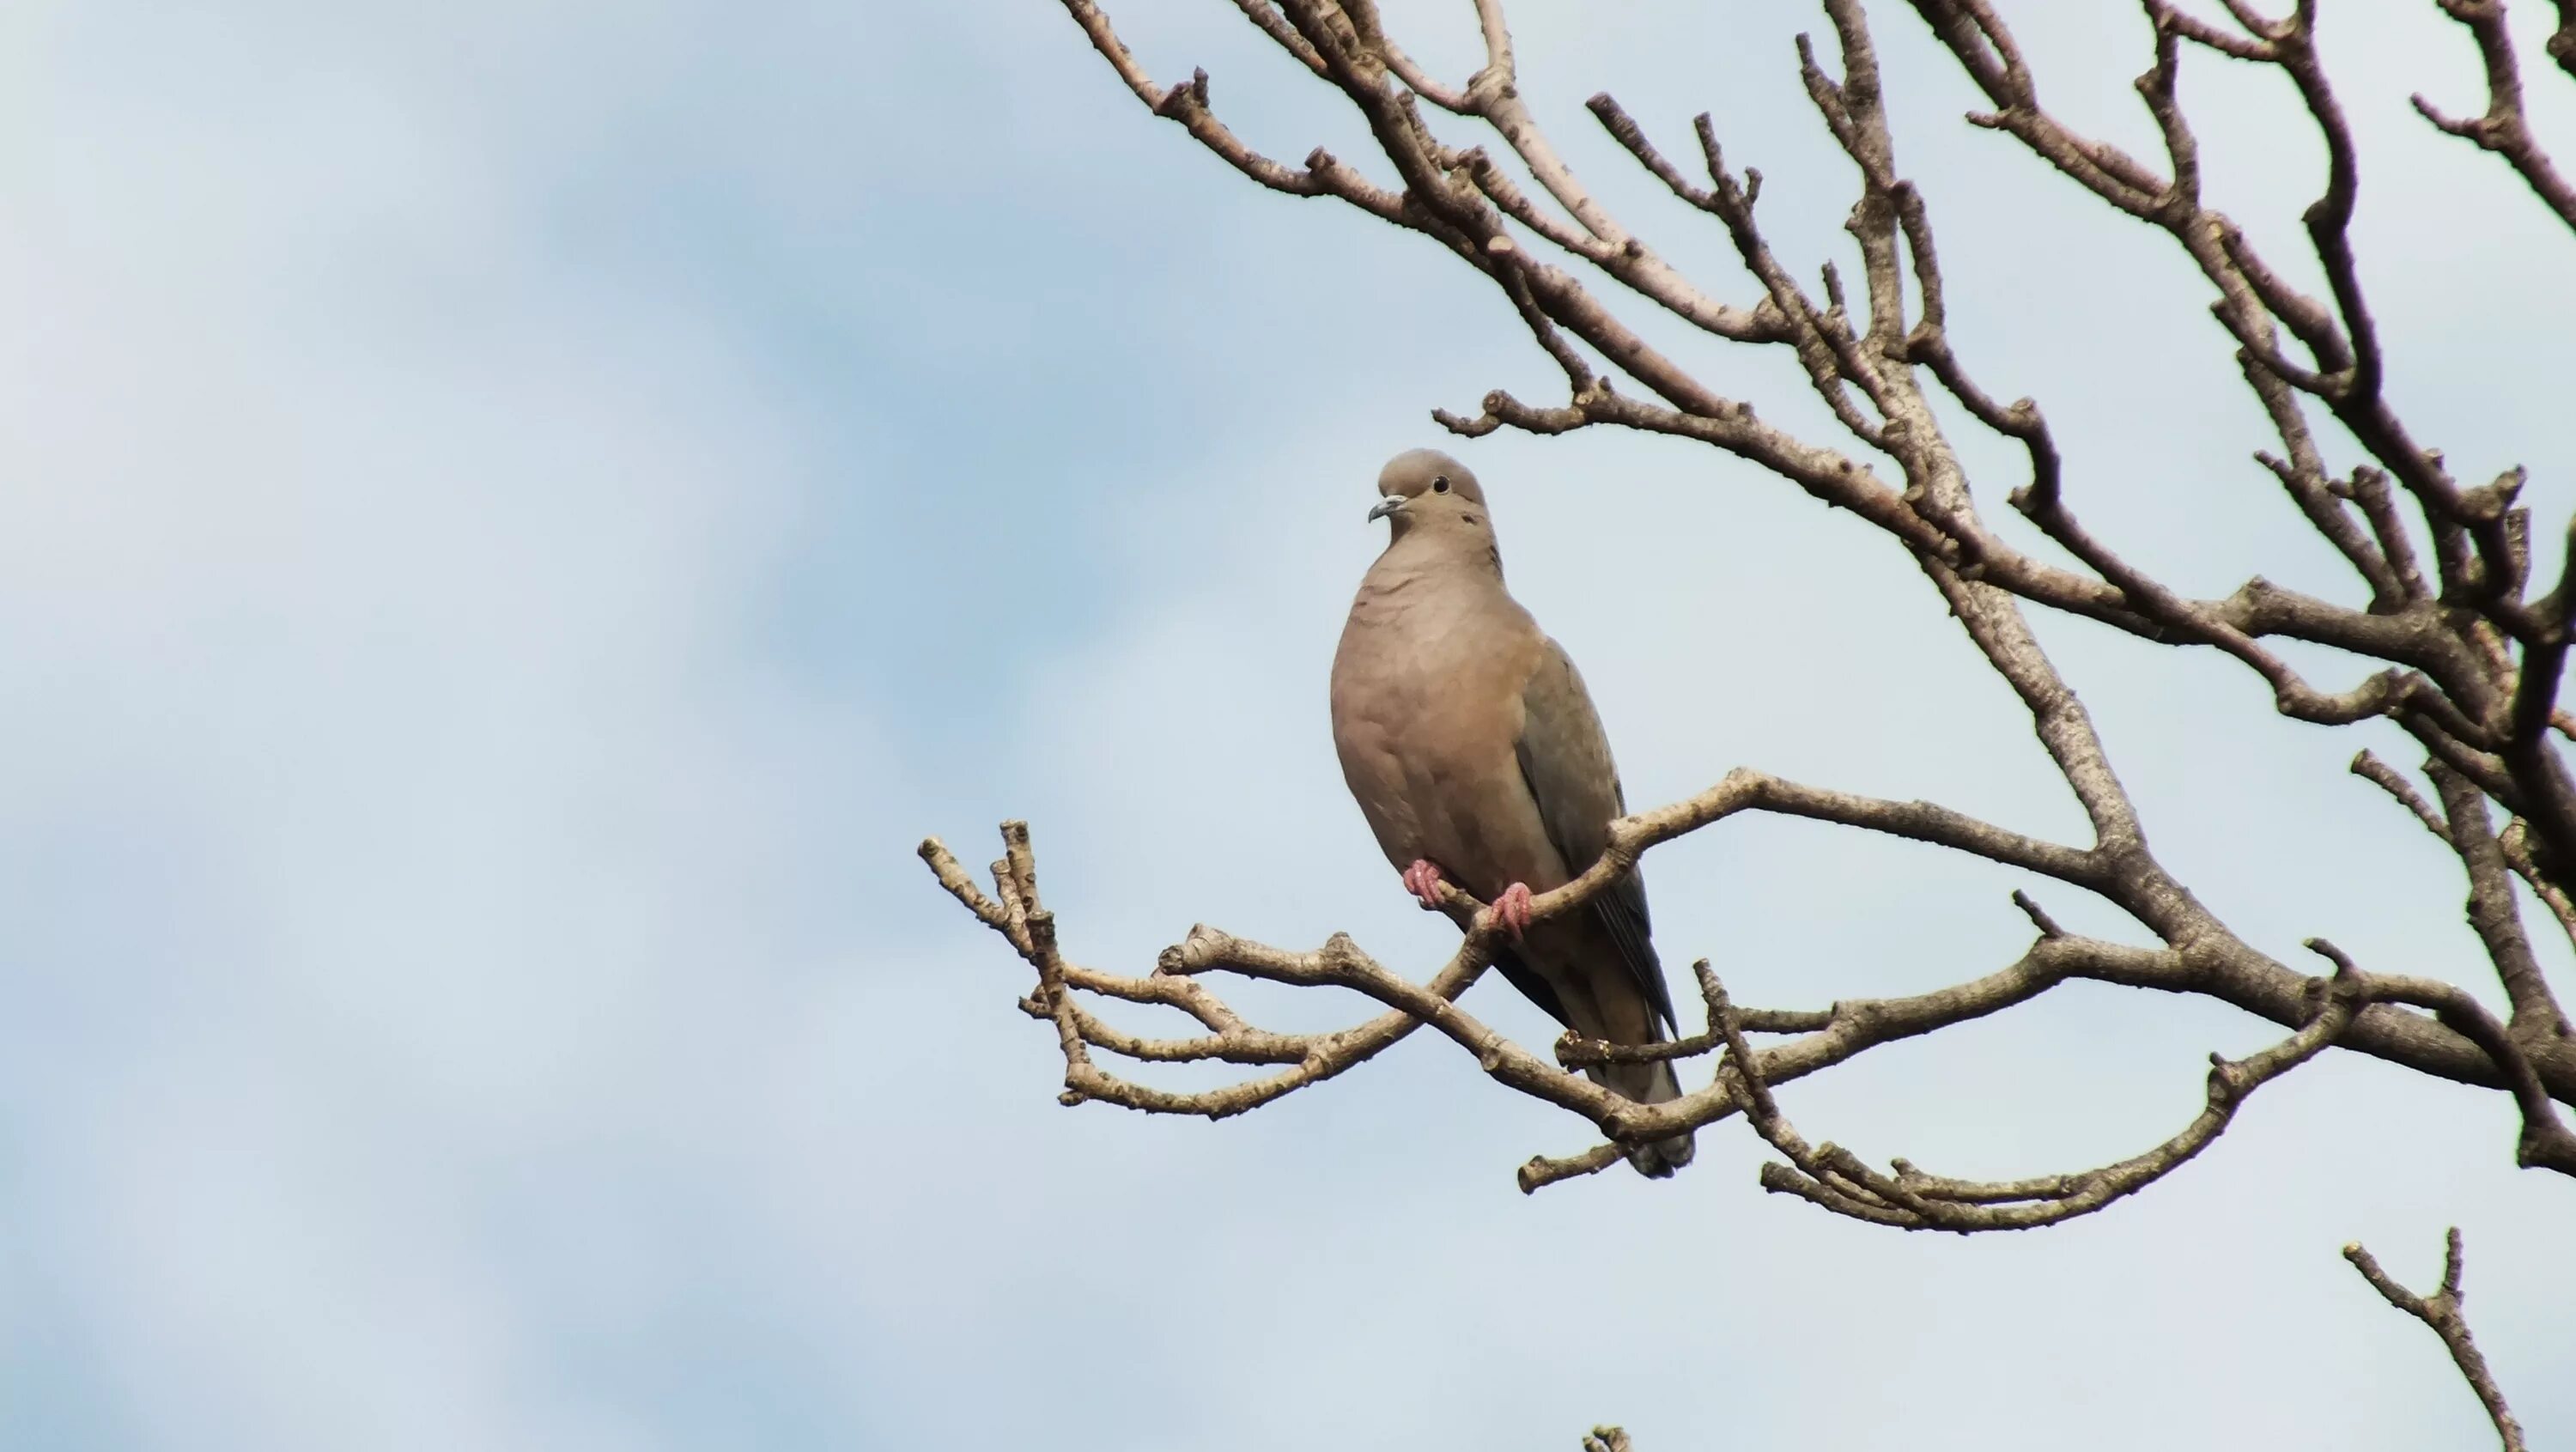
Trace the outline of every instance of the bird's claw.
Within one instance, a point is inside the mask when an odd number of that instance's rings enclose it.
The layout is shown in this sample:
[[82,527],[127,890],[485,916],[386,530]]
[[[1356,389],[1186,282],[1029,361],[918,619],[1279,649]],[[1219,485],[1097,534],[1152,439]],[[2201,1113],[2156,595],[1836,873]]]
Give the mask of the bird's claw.
[[1525,883],[1513,882],[1497,897],[1488,910],[1503,924],[1514,940],[1520,940],[1531,920],[1533,893]]
[[1441,893],[1442,873],[1438,865],[1426,859],[1418,859],[1401,872],[1401,880],[1408,891],[1412,893],[1426,910],[1438,910],[1443,904]]

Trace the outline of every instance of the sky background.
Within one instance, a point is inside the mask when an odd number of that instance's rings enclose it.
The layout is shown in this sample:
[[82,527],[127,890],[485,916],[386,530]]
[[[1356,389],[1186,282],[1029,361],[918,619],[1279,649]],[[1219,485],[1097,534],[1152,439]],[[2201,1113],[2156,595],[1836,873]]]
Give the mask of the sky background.
[[[2201,1163],[2102,1215],[2029,1237],[1907,1238],[1759,1192],[1752,1136],[1720,1124],[1676,1182],[1612,1172],[1523,1199],[1511,1170],[1589,1137],[1425,1035],[1333,1084],[1221,1126],[1059,1106],[1051,1037],[1013,1009],[1026,970],[934,888],[912,850],[930,832],[981,864],[1005,815],[1033,821],[1044,887],[1078,959],[1139,969],[1197,919],[1290,946],[1342,929],[1417,972],[1444,952],[1348,804],[1328,742],[1323,677],[1350,590],[1381,541],[1362,520],[1379,463],[1497,384],[1548,397],[1552,373],[1487,287],[1426,244],[1337,207],[1260,194],[1133,102],[1054,5],[470,1],[434,6],[35,0],[0,20],[0,1426],[13,1447],[185,1449],[1568,1448],[1595,1421],[1625,1422],[1645,1452],[1753,1445],[2042,1447],[2491,1445],[2432,1334],[2385,1307],[2335,1254],[2352,1238],[2429,1287],[2446,1224],[2467,1230],[2471,1318],[2536,1446],[2576,1443],[2576,1185],[2514,1170],[2506,1101],[2337,1057],[2266,1090]],[[2071,836],[2081,824],[2014,707],[1892,547],[1747,466],[1669,441],[1592,434],[1454,445],[1487,482],[1515,589],[1583,665],[1638,805],[1692,793],[1740,763]],[[2249,452],[2270,442],[2175,251],[1956,118],[1974,99],[1902,5],[1876,7],[1903,163],[1934,209],[1960,351],[1996,394],[2041,397],[2092,527],[2194,594],[2253,574],[2352,597]],[[2410,90],[2476,111],[2474,51],[2427,2],[2326,5],[2326,46],[2367,157],[2359,234],[2401,406],[2470,479],[2525,462],[2543,522],[2576,508],[2563,398],[2569,242],[2500,167],[2410,116]],[[2477,978],[2454,865],[2343,762],[2371,734],[2282,723],[2244,671],[2043,618],[2174,870],[2275,956],[2324,933],[2371,967]],[[2112,1161],[2172,1133],[2198,1108],[2204,1054],[2248,1052],[2277,1031],[2219,1007],[2083,985],[1783,1092],[1806,1133],[1955,1174],[2012,1176]],[[1522,89],[1615,208],[1715,291],[1750,298],[1715,229],[1642,186],[1579,108],[1607,87],[1672,148],[1708,108],[1798,270],[1846,253],[1850,176],[1798,92],[1789,35],[1823,22],[1804,4],[1521,6]],[[1785,1007],[1932,988],[2008,962],[2027,939],[2007,871],[1802,824],[1746,819],[1655,852],[1647,868],[1666,960],[1713,957],[1742,1001]],[[1215,0],[1130,0],[1112,12],[1156,76],[1208,67],[1221,113],[1274,155],[1368,155],[1352,121]],[[2212,191],[2290,266],[2321,152],[2276,79],[2186,57]],[[2144,21],[2122,4],[2007,6],[2066,119],[2146,149]],[[1695,346],[1690,361],[1782,423],[1823,431],[1789,358]],[[1412,51],[1454,79],[1477,63],[1467,6],[1387,3]],[[2538,121],[2576,151],[2576,107],[2523,7]],[[1348,1022],[1355,1004],[1246,993],[1280,1027]],[[1538,1046],[1552,1027],[1495,983],[1470,1006]],[[1990,511],[2018,474],[2009,451],[1963,434]],[[2069,923],[2115,925],[2054,888]]]

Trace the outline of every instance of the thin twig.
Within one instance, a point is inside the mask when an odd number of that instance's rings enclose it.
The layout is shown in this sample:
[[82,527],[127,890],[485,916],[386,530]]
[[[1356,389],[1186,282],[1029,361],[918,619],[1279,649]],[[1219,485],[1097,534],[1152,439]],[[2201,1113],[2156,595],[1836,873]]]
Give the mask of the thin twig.
[[2415,1294],[2390,1277],[2367,1249],[2357,1242],[2345,1245],[2342,1254],[2387,1303],[2420,1321],[2438,1335],[2484,1408],[2506,1452],[2528,1452],[2528,1443],[2475,1342],[2462,1310],[2463,1240],[2456,1225],[2447,1231],[2445,1265],[2440,1288],[2430,1297]]
[[[1523,99],[1502,0],[1476,0],[1485,64],[1462,85],[1434,79],[1393,39],[1371,0],[1234,0],[1259,31],[1355,109],[1395,179],[1382,183],[1320,149],[1295,168],[1253,152],[1214,118],[1204,73],[1167,88],[1147,77],[1093,0],[1066,7],[1137,99],[1265,188],[1340,202],[1433,242],[1490,280],[1567,378],[1563,404],[1531,404],[1496,390],[1474,416],[1436,415],[1461,434],[1619,427],[1690,439],[1750,461],[1899,542],[1996,675],[2012,688],[2093,833],[2087,844],[2050,843],[1929,804],[1867,799],[1741,770],[1700,796],[1622,821],[1599,864],[1535,904],[1540,916],[1574,911],[1651,846],[1747,812],[1799,816],[1961,851],[2104,897],[2162,943],[2137,949],[2068,934],[2024,893],[2015,895],[2041,937],[2000,973],[1910,1000],[1844,1001],[1821,1013],[1742,1010],[1671,1046],[1608,1046],[1567,1036],[1553,1064],[1502,1040],[1452,1003],[1493,948],[1471,932],[1449,961],[1419,983],[1383,968],[1343,937],[1301,955],[1198,929],[1147,979],[1100,973],[1063,960],[1022,837],[985,894],[933,843],[924,848],[941,883],[1038,973],[1027,1007],[1056,1026],[1067,1063],[1067,1092],[1160,1112],[1229,1114],[1348,1070],[1423,1024],[1461,1044],[1498,1080],[1587,1117],[1612,1143],[1524,1169],[1525,1185],[1615,1163],[1616,1146],[1741,1112],[1723,1084],[1654,1107],[1631,1104],[1569,1071],[1600,1063],[1714,1053],[1732,1030],[1794,1035],[1739,1059],[1741,1083],[1783,1083],[1889,1041],[1996,1011],[2076,977],[2212,996],[2291,1029],[2290,1063],[2331,1043],[2514,1095],[2523,1117],[2522,1160],[2558,1169],[2575,1160],[2551,1099],[2576,1099],[2576,1055],[2516,917],[2509,878],[2526,881],[2576,938],[2576,788],[2552,734],[2576,734],[2556,691],[2576,619],[2576,575],[2530,600],[2530,534],[2515,471],[2465,490],[2387,397],[2384,345],[2350,240],[2363,168],[2314,41],[2311,3],[2276,19],[2224,0],[2233,28],[2148,0],[2154,63],[2137,84],[2163,152],[2159,165],[2077,132],[2042,108],[2031,66],[1988,0],[1911,0],[1995,109],[1977,116],[2095,195],[2171,237],[2211,286],[2241,374],[2282,442],[2260,462],[2369,589],[2361,608],[2251,580],[2226,599],[2192,599],[2084,528],[2070,506],[2069,464],[2033,399],[2000,403],[1957,356],[1928,199],[1898,168],[1875,46],[1857,0],[1824,0],[1840,67],[1802,39],[1799,72],[1819,120],[1858,174],[1849,232],[1858,271],[1786,256],[1761,227],[1761,173],[1728,164],[1711,116],[1696,123],[1705,183],[1683,173],[1612,98],[1594,97],[1590,110],[1635,162],[1723,231],[1758,294],[1751,307],[1724,302],[1674,269],[1564,160]],[[2157,860],[2087,713],[2028,628],[2023,602],[2098,620],[2140,640],[2227,652],[2264,680],[2280,713],[2322,724],[2389,718],[2426,748],[2442,809],[2366,753],[2353,764],[2459,856],[2472,877],[2472,923],[2516,1005],[2502,1024],[2455,985],[2376,975],[2339,1024],[2311,980],[2247,945]],[[2326,293],[2309,297],[2200,192],[2205,148],[2184,107],[2180,67],[2202,54],[2270,70],[2293,88],[2326,152],[2325,175],[2304,227]],[[1709,387],[1612,303],[1626,298],[1732,343],[1789,349],[1860,453],[1807,440]],[[1937,387],[2029,456],[2024,510],[2081,569],[2035,559],[1986,526],[1928,391]],[[1336,1034],[1284,1035],[1256,1029],[1196,980],[1213,972],[1359,990],[1385,1012]],[[2506,156],[2548,201],[2497,0],[2437,0],[2479,41],[2490,81],[2487,117],[2444,125]],[[1875,1171],[1815,1149],[1807,1184],[1901,1221],[1945,1193],[1994,1209],[1997,1187]],[[1090,1061],[1092,1051],[1121,1059],[1275,1065],[1269,1078],[1185,1095],[1131,1082]],[[1174,1008],[1205,1032],[1173,1040],[1131,1034],[1073,1003],[1082,992]],[[2369,662],[2345,689],[2311,685],[2266,640],[2327,644]],[[2336,479],[2309,408],[2328,412],[2368,458]],[[2576,0],[2565,0],[2551,58],[2576,69]],[[2209,1113],[2231,1113],[2252,1069],[2214,1076]],[[1432,123],[1452,117],[1500,138],[1493,150],[1441,138]]]

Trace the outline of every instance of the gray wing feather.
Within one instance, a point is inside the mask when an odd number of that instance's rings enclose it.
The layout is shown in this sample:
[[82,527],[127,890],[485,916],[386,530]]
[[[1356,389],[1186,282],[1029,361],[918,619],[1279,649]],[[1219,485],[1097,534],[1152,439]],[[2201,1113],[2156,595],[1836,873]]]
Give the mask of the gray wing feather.
[[[1523,694],[1524,725],[1515,747],[1518,763],[1550,841],[1570,871],[1580,873],[1597,860],[1609,842],[1609,823],[1625,814],[1624,797],[1603,727],[1578,672],[1561,647],[1551,638]],[[1633,869],[1587,906],[1608,934],[1630,973],[1668,1029],[1675,1021],[1669,990],[1651,939],[1651,924],[1641,875]]]
[[[1527,965],[1516,950],[1506,947],[1497,950],[1493,964],[1509,984],[1562,1026],[1572,1027],[1572,1019],[1547,979]],[[1472,914],[1462,927],[1472,927]]]

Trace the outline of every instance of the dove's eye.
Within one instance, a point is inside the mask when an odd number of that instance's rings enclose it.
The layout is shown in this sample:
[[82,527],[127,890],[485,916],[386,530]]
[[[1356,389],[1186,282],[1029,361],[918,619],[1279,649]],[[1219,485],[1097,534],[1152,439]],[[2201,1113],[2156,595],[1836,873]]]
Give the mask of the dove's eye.
[[1434,493],[1447,493],[1450,487],[1450,481],[1446,475],[1434,476],[1431,486]]

